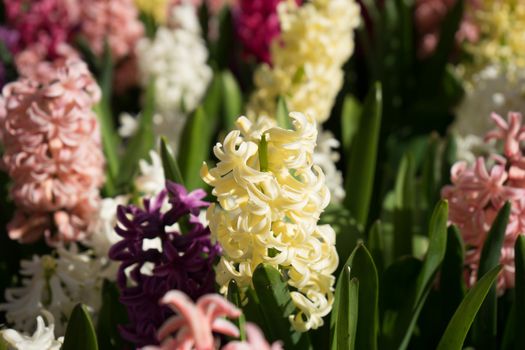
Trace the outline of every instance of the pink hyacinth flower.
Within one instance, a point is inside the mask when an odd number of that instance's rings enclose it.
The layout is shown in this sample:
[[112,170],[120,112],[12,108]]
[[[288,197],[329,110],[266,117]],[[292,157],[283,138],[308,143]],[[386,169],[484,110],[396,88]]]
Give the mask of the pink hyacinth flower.
[[[239,329],[223,317],[237,318],[241,315],[241,311],[223,297],[217,294],[208,294],[200,297],[195,304],[187,295],[180,291],[174,290],[169,292],[162,298],[161,303],[169,306],[177,314],[165,322],[158,332],[158,337],[162,343],[161,347],[151,346],[147,347],[142,350],[211,350],[218,349],[219,343],[213,335],[218,334],[233,337],[239,337]],[[247,323],[246,328],[248,341],[232,341],[224,346],[222,350],[282,350],[280,343],[275,343],[270,346],[257,326]]]
[[100,99],[100,90],[84,62],[73,59],[49,63],[49,69],[40,79],[21,77],[18,81],[5,85],[0,102],[0,138],[5,148],[2,160],[5,168],[12,179],[11,196],[17,206],[17,212],[8,226],[9,237],[23,243],[34,242],[44,235],[49,242],[79,240],[85,236],[87,227],[98,206],[100,188],[104,179],[104,162],[97,119],[91,107]]
[[89,43],[91,49],[97,56],[101,56],[104,52],[105,42],[107,41],[113,60],[118,61],[133,53],[137,42],[144,34],[144,29],[142,23],[138,17],[138,11],[132,0],[90,0],[83,3],[81,14],[81,34],[83,34]]
[[458,227],[467,248],[465,261],[468,285],[474,284],[477,279],[480,255],[488,233],[499,211],[507,200],[511,203],[511,213],[505,234],[500,261],[504,268],[498,279],[498,293],[502,294],[505,290],[514,286],[514,245],[517,237],[525,232],[525,157],[521,144],[525,139],[525,129],[522,123],[522,114],[510,112],[506,121],[500,116],[493,114],[492,118],[498,128],[486,134],[486,140],[496,140],[503,143],[503,154],[492,154],[490,158],[494,159],[495,163],[488,169],[486,159],[478,158],[474,164],[469,166],[464,162],[458,162],[451,169],[451,185],[445,186],[442,190],[442,197],[449,201],[449,221]]
[[[162,327],[158,330],[158,337],[162,342],[162,347],[148,347],[144,350],[180,350],[184,349],[211,350],[215,349],[215,340],[212,332],[233,337],[239,337],[239,331],[235,325],[222,317],[238,318],[241,314],[240,310],[221,296],[217,294],[209,294],[203,296],[194,304],[190,298],[182,292],[177,290],[169,291],[162,299],[161,303],[167,305],[177,314],[166,321]],[[175,337],[170,336],[176,332]]]

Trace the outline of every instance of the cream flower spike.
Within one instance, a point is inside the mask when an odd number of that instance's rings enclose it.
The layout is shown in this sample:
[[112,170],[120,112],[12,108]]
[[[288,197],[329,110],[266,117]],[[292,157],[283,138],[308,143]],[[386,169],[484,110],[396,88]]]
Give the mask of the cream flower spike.
[[333,301],[334,272],[338,264],[338,258],[335,248],[335,233],[329,225],[318,226],[319,217],[330,201],[330,193],[325,183],[325,178],[321,169],[312,162],[317,136],[316,120],[309,115],[295,112],[290,114],[294,128],[289,131],[275,126],[275,122],[269,118],[260,118],[255,123],[242,116],[236,122],[238,130],[231,131],[225,138],[223,143],[218,143],[214,148],[214,153],[219,160],[215,168],[209,169],[205,163],[201,170],[201,176],[213,189],[213,195],[217,197],[217,203],[210,206],[207,215],[212,235],[223,247],[223,255],[217,267],[217,282],[222,286],[221,292],[226,294],[229,281],[233,278],[242,289],[250,286],[253,272],[260,263],[268,264],[280,270],[294,290],[291,295],[297,310],[290,318],[292,326],[300,331],[318,328],[323,324],[322,318],[330,312]]

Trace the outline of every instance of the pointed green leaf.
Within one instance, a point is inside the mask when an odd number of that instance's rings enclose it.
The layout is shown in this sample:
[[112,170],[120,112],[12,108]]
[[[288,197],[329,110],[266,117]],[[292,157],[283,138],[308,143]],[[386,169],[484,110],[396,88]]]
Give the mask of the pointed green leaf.
[[350,211],[357,221],[362,227],[366,227],[373,188],[381,123],[382,107],[382,92],[380,83],[375,83],[365,101],[358,131],[354,140],[346,174],[346,180],[345,187],[347,195],[345,199],[345,205]]
[[[508,202],[500,209],[495,219],[484,243],[481,254],[478,271],[478,281],[486,273],[499,264],[501,254],[501,250],[503,243],[512,205]],[[475,345],[480,348],[489,349],[496,347],[497,327],[497,297],[495,287],[490,290],[488,295],[482,305],[474,322],[473,329],[473,340]]]
[[525,349],[525,333],[522,328],[525,324],[525,236],[521,235],[517,239],[515,245],[515,309],[516,319],[515,323],[516,329],[515,333],[516,337],[515,339],[516,349]]
[[353,350],[355,347],[356,333],[358,322],[358,309],[359,287],[359,281],[355,278],[350,278],[350,269],[348,266],[343,270],[338,283],[339,287],[336,291],[334,306],[338,311],[337,318],[334,323],[334,335],[332,339],[331,350]]
[[242,114],[243,108],[243,97],[237,82],[235,78],[230,71],[224,71],[221,75],[222,79],[223,103],[223,117],[224,129],[229,130],[234,128],[236,119]]
[[283,279],[280,273],[274,268],[268,265],[260,264],[255,270],[252,279],[255,291],[260,303],[263,316],[266,321],[266,326],[270,331],[269,336],[271,342],[281,340],[284,344],[284,348],[310,349],[311,347],[307,333],[301,333],[294,330],[291,325],[289,318],[295,310],[295,306],[291,299],[287,284]]
[[221,88],[222,82],[221,75],[214,72],[214,76],[212,81],[209,86],[205,97],[202,103],[202,106],[206,114],[208,122],[208,127],[204,130],[208,134],[203,136],[207,139],[211,141],[215,135],[220,119],[220,112],[222,95]]
[[99,314],[97,328],[97,336],[99,347],[106,350],[118,350],[126,348],[126,344],[120,336],[118,329],[119,325],[124,325],[128,322],[127,312],[123,304],[119,302],[119,292],[115,284],[105,279],[102,290],[102,305]]
[[369,247],[370,253],[374,261],[379,274],[381,274],[384,268],[384,239],[380,220],[375,221],[370,230],[368,237],[368,242],[367,246]]
[[343,154],[348,155],[351,148],[352,142],[358,130],[360,122],[362,111],[362,104],[354,97],[349,95],[344,98],[342,113],[341,118]]
[[187,188],[191,190],[198,188],[202,188],[204,184],[199,175],[201,166],[208,158],[210,149],[211,139],[204,138],[203,135],[210,134],[205,131],[208,127],[207,115],[202,107],[198,107],[196,111],[190,116],[184,128],[181,139],[181,149],[178,155],[178,163]]
[[454,312],[463,299],[466,290],[464,274],[464,250],[462,238],[458,230],[455,226],[450,226],[448,230],[447,247],[441,270],[439,288],[442,295],[444,311],[443,312],[444,318],[448,321],[452,316]]
[[278,126],[285,129],[292,129],[293,127],[291,120],[289,116],[289,111],[287,105],[286,100],[283,96],[279,96],[277,102],[276,118]]
[[119,186],[125,186],[130,184],[134,176],[138,170],[138,164],[141,159],[145,159],[149,157],[149,152],[155,147],[155,137],[153,129],[153,119],[155,111],[155,87],[153,79],[148,85],[146,91],[144,108],[141,115],[137,132],[133,136],[129,142],[122,160],[122,164],[119,172],[118,181]]
[[98,350],[98,345],[93,323],[85,306],[81,304],[77,304],[73,310],[68,323],[64,339],[64,342],[61,350]]
[[184,184],[184,181],[181,172],[177,163],[168,146],[168,144],[165,138],[161,136],[161,148],[160,146],[161,153],[161,157],[166,180],[169,180],[180,184]]
[[[228,286],[227,299],[235,305],[240,309],[242,309],[242,305],[240,293],[237,283],[232,279]],[[244,314],[241,314],[241,316],[233,321],[240,331],[240,339],[244,341],[246,339],[245,324],[246,322]]]
[[491,287],[496,279],[498,274],[501,269],[501,266],[497,266],[485,274],[467,294],[452,317],[438,346],[438,350],[460,350],[463,348],[463,344],[471,325],[479,309]]
[[413,252],[413,218],[415,202],[415,167],[413,158],[411,154],[407,153],[403,157],[399,167],[396,179],[395,189],[394,225],[394,256],[399,257],[405,255],[411,255]]
[[[345,294],[337,290],[343,288],[340,284],[342,285],[355,277],[359,282],[358,320],[355,342],[356,349],[377,349],[378,325],[378,277],[375,265],[370,254],[364,245],[361,242],[353,251],[339,276],[336,288],[336,299],[339,292],[342,298]],[[335,299],[331,318],[332,344],[337,343],[337,323],[341,316],[341,306],[340,302]],[[347,279],[345,275],[349,268],[350,275]]]
[[429,227],[429,244],[427,253],[420,272],[419,272],[415,286],[411,295],[406,297],[402,308],[397,316],[397,320],[394,325],[394,330],[391,334],[390,343],[391,348],[407,349],[417,320],[430,291],[434,280],[445,255],[447,240],[447,231],[448,205],[446,201],[440,201],[434,210]]

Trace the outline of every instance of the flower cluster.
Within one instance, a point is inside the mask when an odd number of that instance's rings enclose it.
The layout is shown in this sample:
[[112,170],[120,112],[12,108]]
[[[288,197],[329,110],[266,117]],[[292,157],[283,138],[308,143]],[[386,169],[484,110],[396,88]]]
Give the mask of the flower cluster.
[[0,138],[5,147],[3,161],[8,172],[13,181],[11,196],[18,207],[18,211],[8,227],[10,237],[21,242],[33,242],[45,235],[48,241],[65,241],[78,240],[84,237],[86,228],[99,200],[99,189],[104,181],[103,170],[104,163],[97,120],[91,109],[100,97],[100,91],[84,63],[76,60],[58,61],[49,73],[39,81],[22,77],[17,81],[5,86],[0,103]]
[[261,65],[256,72],[254,79],[256,90],[251,98],[249,108],[254,115],[274,115],[278,96],[285,96],[290,110],[299,110],[315,115],[318,121],[322,122],[328,119],[336,96],[342,86],[344,74],[342,67],[354,51],[353,31],[360,22],[360,8],[354,0],[313,0],[299,7],[294,0],[289,0],[278,4],[278,10],[281,35],[271,44],[271,58],[272,66],[265,64]]
[[467,45],[467,51],[471,53],[478,67],[483,67],[488,64],[493,63],[499,63],[509,67],[509,69],[518,68],[525,68],[525,42],[522,37],[525,35],[525,3],[520,0],[509,0],[505,1],[497,0],[485,0],[473,9],[473,18],[475,25],[479,28],[480,36],[480,40],[474,45]]
[[197,216],[202,208],[209,204],[201,200],[205,195],[204,191],[198,190],[188,194],[183,186],[167,181],[166,189],[153,199],[144,199],[143,208],[132,205],[119,207],[117,212],[118,224],[115,231],[123,238],[113,246],[109,253],[110,258],[121,262],[118,274],[117,282],[121,292],[121,302],[127,307],[130,324],[121,328],[121,333],[124,338],[141,347],[158,342],[155,336],[156,330],[171,314],[168,308],[158,305],[157,301],[169,290],[176,289],[183,291],[195,299],[214,290],[214,276],[212,265],[219,252],[219,247],[211,242],[209,229],[203,226]]
[[[414,13],[416,26],[419,36],[419,48],[418,52],[419,56],[424,58],[430,56],[435,50],[439,41],[439,37],[442,25],[445,18],[456,3],[456,0],[416,0],[416,8]],[[470,10],[466,12],[456,35],[456,43],[461,44],[464,42],[476,42],[479,38],[479,30],[477,26],[473,21],[470,8],[475,9],[478,0],[466,0]]]
[[78,22],[80,15],[80,7],[78,1],[62,0],[36,0],[32,1],[22,0],[5,1],[5,6],[7,21],[11,28],[17,31],[19,39],[13,51],[17,52],[35,44],[36,43],[43,48],[46,58],[51,59],[55,58],[57,49],[60,45],[69,41]]
[[[194,304],[190,298],[180,291],[175,290],[167,292],[160,303],[168,305],[177,315],[166,321],[159,330],[158,337],[164,340],[161,347],[147,347],[143,350],[164,350],[191,349],[202,350],[215,348],[214,333],[234,337],[239,337],[240,331],[235,325],[221,317],[237,318],[241,315],[241,311],[228,301],[219,295],[213,294],[204,295]],[[280,343],[275,343],[270,347],[259,328],[252,324],[246,324],[247,342],[233,341],[224,346],[221,350],[282,350]],[[176,332],[175,337],[171,339],[170,335]]]
[[[277,13],[277,5],[284,0],[240,0],[236,14],[236,30],[246,55],[255,57],[259,61],[271,64],[270,46],[274,38],[278,37],[280,30],[279,19]],[[301,4],[302,0],[297,0],[297,4]]]
[[443,188],[442,196],[449,200],[450,209],[449,218],[450,222],[458,226],[467,248],[465,261],[469,275],[470,285],[477,280],[477,270],[482,248],[488,232],[498,212],[506,201],[511,201],[512,210],[503,245],[500,262],[504,267],[498,281],[498,290],[501,294],[506,289],[514,287],[514,245],[517,237],[525,231],[524,221],[525,209],[525,156],[520,145],[525,138],[525,128],[522,124],[522,116],[518,113],[509,113],[508,121],[495,114],[491,115],[498,128],[486,134],[486,140],[499,140],[503,142],[504,151],[502,155],[494,154],[495,163],[488,168],[486,159],[480,157],[470,166],[465,162],[458,162],[451,168],[451,178],[452,184]]
[[8,346],[12,347],[16,350],[60,350],[63,342],[63,336],[55,340],[54,329],[54,319],[52,315],[43,309],[42,314],[47,320],[48,325],[47,327],[42,316],[38,316],[36,321],[37,327],[32,336],[22,334],[12,329],[7,329],[0,332],[0,336],[7,342]]
[[[198,105],[207,89],[212,76],[212,70],[207,64],[208,54],[205,43],[200,36],[200,27],[195,8],[187,3],[173,7],[172,17],[170,18],[172,27],[159,27],[154,39],[142,39],[137,46],[137,53],[141,78],[143,85],[147,85],[153,78],[155,86],[156,108],[159,114],[155,119],[156,128],[161,133],[179,135],[184,123],[186,113],[193,111]],[[177,136],[172,136],[172,139],[176,145]]]
[[53,315],[55,320],[56,334],[64,335],[68,319],[75,305],[80,302],[84,303],[95,316],[100,307],[101,301],[102,278],[100,278],[98,272],[100,267],[96,261],[92,259],[90,252],[80,252],[76,245],[72,244],[68,249],[61,246],[56,249],[56,255],[33,256],[32,260],[21,260],[22,285],[19,287],[7,288],[5,292],[6,303],[0,305],[0,310],[5,311],[7,320],[14,325],[17,330],[28,332],[34,328],[35,318],[45,309]]
[[330,312],[333,299],[334,272],[339,261],[335,248],[335,233],[329,225],[318,226],[317,222],[321,213],[331,200],[322,170],[312,162],[317,134],[316,122],[311,117],[298,113],[291,113],[295,130],[287,130],[275,127],[267,129],[262,121],[255,125],[243,116],[237,120],[238,130],[231,131],[220,145],[215,146],[214,152],[219,161],[214,169],[209,169],[205,164],[200,172],[204,181],[213,187],[213,192],[219,203],[210,205],[207,215],[212,233],[224,250],[217,269],[217,281],[222,288],[221,292],[226,292],[229,281],[234,279],[242,289],[250,286],[253,271],[261,263],[269,264],[277,268],[287,277],[289,286],[293,289],[291,296],[297,310],[289,319],[297,330],[304,331],[317,328],[323,324],[322,318]]
[[89,0],[81,6],[82,18],[80,33],[85,37],[89,44],[91,49],[96,55],[101,56],[107,43],[113,60],[117,61],[133,53],[138,40],[144,35],[144,29],[142,24],[138,18],[138,12],[132,0]]

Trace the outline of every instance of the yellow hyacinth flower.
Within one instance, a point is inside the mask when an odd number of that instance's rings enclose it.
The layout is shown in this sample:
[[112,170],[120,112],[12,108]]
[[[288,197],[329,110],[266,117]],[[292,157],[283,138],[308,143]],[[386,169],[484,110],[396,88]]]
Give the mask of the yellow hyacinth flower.
[[511,70],[516,68],[521,69],[525,68],[525,3],[521,0],[484,0],[479,7],[473,8],[474,23],[479,27],[480,37],[479,42],[467,45],[467,51],[472,54],[476,66],[483,67],[489,64],[497,64],[507,66]]
[[272,66],[264,64],[257,69],[254,79],[256,89],[250,100],[249,110],[252,115],[274,115],[278,95],[285,97],[290,109],[303,111],[316,116],[319,123],[328,119],[336,96],[343,84],[344,74],[342,67],[354,51],[354,29],[360,24],[360,10],[355,0],[312,0],[299,7],[294,0],[279,3],[278,12],[281,29],[280,37],[274,40],[271,47]]
[[200,172],[205,182],[213,187],[213,195],[217,197],[217,202],[209,207],[207,217],[212,235],[223,247],[223,254],[216,270],[218,284],[222,286],[221,292],[226,293],[229,281],[234,279],[242,290],[250,286],[253,272],[259,264],[264,263],[279,269],[292,289],[291,297],[297,309],[289,319],[295,330],[304,331],[320,327],[323,323],[322,317],[329,313],[333,302],[334,272],[338,265],[338,257],[335,247],[335,231],[328,225],[317,225],[320,215],[331,199],[322,170],[313,164],[313,156],[317,135],[316,121],[312,117],[299,113],[291,113],[294,129],[288,130],[277,127],[272,119],[260,118],[254,123],[241,116],[236,123],[238,130],[231,131],[225,138],[223,143],[218,143],[214,148],[214,153],[220,162],[210,170],[205,163]]
[[170,0],[134,0],[137,7],[141,12],[152,17],[158,24],[165,24],[167,20],[169,4]]

